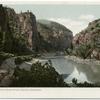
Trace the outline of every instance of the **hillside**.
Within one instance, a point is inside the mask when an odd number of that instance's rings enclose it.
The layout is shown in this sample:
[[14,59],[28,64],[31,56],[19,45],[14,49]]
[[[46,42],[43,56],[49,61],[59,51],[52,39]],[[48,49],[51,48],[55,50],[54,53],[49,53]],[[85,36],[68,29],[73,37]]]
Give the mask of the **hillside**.
[[74,37],[73,42],[75,48],[78,54],[81,53],[82,55],[82,52],[85,57],[83,58],[88,58],[99,59],[100,61],[100,19],[96,20],[94,20],[94,21],[89,23],[88,27],[79,33]]
[[0,51],[1,51],[18,54],[23,54],[21,53],[26,54],[32,52],[32,50],[36,50],[37,46],[38,46],[39,42],[38,43],[39,38],[37,30],[36,21],[35,15],[28,11],[26,12],[22,12],[19,14],[17,14],[14,10],[14,9],[6,7],[3,7],[1,4],[0,7],[0,13],[1,11],[0,16],[0,48],[1,46]]
[[73,36],[72,32],[64,26],[58,23],[52,21],[46,20],[37,20],[37,29],[42,37],[42,39],[43,39],[45,43],[43,44],[47,44],[48,47],[44,47],[48,50],[49,49],[50,51],[50,48],[52,52],[52,50],[59,51],[63,51],[68,48],[71,48]]

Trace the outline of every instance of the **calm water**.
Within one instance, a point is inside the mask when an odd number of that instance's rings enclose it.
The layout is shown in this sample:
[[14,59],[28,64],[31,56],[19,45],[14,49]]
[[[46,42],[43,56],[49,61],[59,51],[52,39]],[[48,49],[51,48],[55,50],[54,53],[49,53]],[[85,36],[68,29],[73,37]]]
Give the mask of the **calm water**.
[[55,66],[56,71],[63,75],[63,77],[66,83],[67,82],[72,82],[70,81],[74,78],[77,78],[78,80],[78,82],[85,82],[83,81],[92,82],[100,82],[100,66],[90,65],[82,64],[78,64],[75,62],[71,60],[66,59],[68,58],[62,57],[59,57],[55,58],[51,59],[53,58],[49,58],[52,62],[54,68]]

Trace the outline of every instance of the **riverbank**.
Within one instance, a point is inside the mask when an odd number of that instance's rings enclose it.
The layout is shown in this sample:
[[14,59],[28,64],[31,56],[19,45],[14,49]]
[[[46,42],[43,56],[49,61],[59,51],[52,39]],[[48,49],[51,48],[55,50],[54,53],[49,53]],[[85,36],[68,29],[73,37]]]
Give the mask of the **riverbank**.
[[61,54],[51,53],[43,53],[39,59],[54,59],[64,57],[66,59],[68,59],[80,64],[84,64],[93,65],[98,65],[96,66],[100,65],[100,60],[92,59],[83,59],[79,57],[75,56],[72,56],[63,54],[59,53]]
[[83,59],[75,56],[71,56],[67,55],[66,57],[65,55],[65,58],[73,61],[77,63],[82,64],[95,65],[100,65],[100,61],[95,59]]
[[58,55],[60,54],[56,55],[55,53],[48,53],[41,55],[40,59],[54,59],[64,57],[66,59],[68,59],[80,64],[84,64],[93,65],[98,65],[96,66],[100,65],[100,60],[92,59],[83,59],[79,57],[76,56],[64,55],[65,54],[61,55],[62,54]]

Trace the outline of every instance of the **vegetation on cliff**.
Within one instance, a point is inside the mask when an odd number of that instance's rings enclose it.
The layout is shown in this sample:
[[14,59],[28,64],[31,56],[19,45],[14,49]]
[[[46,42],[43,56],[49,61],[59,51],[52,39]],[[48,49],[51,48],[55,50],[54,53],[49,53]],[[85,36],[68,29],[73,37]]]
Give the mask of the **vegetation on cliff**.
[[74,50],[76,51],[76,55],[80,55],[79,56],[86,59],[86,58],[90,58],[93,59],[91,58],[95,59],[100,60],[100,19],[96,20],[92,21],[94,22],[89,23],[88,27],[84,30],[77,34],[76,35],[73,40]]
[[52,52],[61,51],[65,51],[66,48],[71,48],[73,36],[72,32],[67,28],[64,26],[56,22],[55,22],[48,20],[37,20],[37,30],[39,31],[41,38],[42,36],[42,41],[44,41],[40,44],[42,45],[42,49],[44,49],[46,51],[54,51]]
[[27,54],[31,52],[28,48],[27,45],[27,41],[24,34],[23,36],[20,31],[21,31],[20,27],[20,23],[18,19],[18,17],[14,10],[10,8],[4,7],[1,5],[0,6],[0,13],[1,11],[0,16],[0,52],[13,53],[13,54],[22,55]]
[[1,52],[0,53],[0,65],[1,65],[3,61],[7,59],[7,58],[14,57],[14,55],[9,53]]

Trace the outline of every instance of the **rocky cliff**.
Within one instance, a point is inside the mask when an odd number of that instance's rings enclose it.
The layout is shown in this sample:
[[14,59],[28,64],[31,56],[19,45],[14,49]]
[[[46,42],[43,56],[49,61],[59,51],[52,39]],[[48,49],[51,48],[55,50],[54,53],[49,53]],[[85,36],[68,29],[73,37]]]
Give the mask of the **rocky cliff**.
[[[37,43],[40,43],[38,42],[37,42],[39,37],[38,36],[37,28],[36,23],[36,19],[34,15],[33,13],[32,15],[32,13],[28,11],[23,13],[17,14],[16,13],[14,10],[14,9],[9,8],[5,7],[4,8],[1,4],[0,7],[0,13],[1,11],[0,16],[0,36],[1,34],[0,39],[0,46],[3,47],[1,51],[9,52],[14,53],[14,52],[21,53],[30,52],[31,50],[36,48],[37,47]],[[8,47],[9,45],[9,49]]]
[[[73,36],[71,31],[62,25],[59,24],[55,22],[44,20],[43,20],[36,22],[36,18],[34,14],[33,13],[28,11],[26,12],[22,12],[19,14],[16,13],[13,8],[3,7],[1,4],[0,7],[0,36],[0,46],[1,51],[13,53],[22,54],[30,52],[34,50],[35,52],[42,51],[42,52],[47,51],[62,51],[66,49],[71,47],[72,41]],[[9,45],[9,49],[8,47]]]
[[[12,34],[10,33],[11,31],[10,24],[9,26],[10,22],[8,15],[6,7],[5,9],[1,4],[0,6],[0,51],[7,51],[7,52],[11,51],[12,43],[12,39],[11,41],[12,37]],[[9,50],[8,48],[9,46]],[[8,46],[8,47],[7,48],[7,46]]]
[[71,47],[72,43],[73,35],[71,31],[64,26],[58,23],[52,21],[46,20],[38,20],[37,23],[37,28],[39,32],[42,37],[42,40],[44,40],[44,44],[43,43],[43,41],[41,45],[42,45],[46,45],[43,47],[47,50],[64,51],[66,49]]
[[73,41],[74,47],[78,48],[81,47],[82,47],[84,52],[86,53],[84,54],[87,54],[86,58],[92,58],[99,59],[100,61],[100,19],[96,20],[92,22],[91,21],[86,29],[82,31],[74,37]]
[[28,47],[32,49],[35,49],[36,48],[38,44],[36,44],[40,41],[38,41],[39,39],[39,35],[37,29],[36,23],[36,19],[35,15],[28,11],[28,12],[18,14],[19,20],[21,31],[20,33],[27,36],[26,37],[28,43]]

